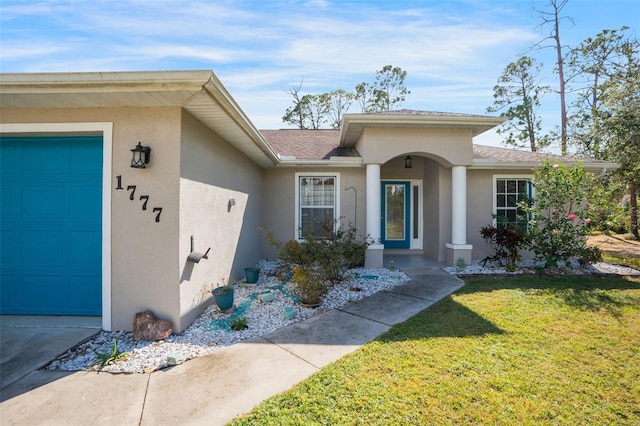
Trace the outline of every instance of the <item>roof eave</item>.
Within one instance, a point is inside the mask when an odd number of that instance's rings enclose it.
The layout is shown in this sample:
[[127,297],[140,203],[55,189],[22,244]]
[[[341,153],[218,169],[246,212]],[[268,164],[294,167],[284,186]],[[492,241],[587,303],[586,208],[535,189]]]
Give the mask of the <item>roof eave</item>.
[[[494,160],[474,159],[472,165],[468,167],[468,169],[477,170],[524,169],[533,169],[539,167],[542,161],[510,162],[505,162]],[[582,163],[585,169],[591,171],[612,170],[618,169],[620,165],[616,163],[608,162],[597,162],[583,161]],[[575,159],[563,161],[564,164],[570,165],[576,163]]]
[[312,167],[333,168],[344,168],[346,167],[359,168],[363,166],[363,161],[361,157],[333,157],[328,160],[302,159],[297,159],[289,157],[282,157],[276,167],[285,167],[308,168]]
[[[474,137],[495,127],[505,121],[505,117],[462,115],[458,116],[454,115],[420,115],[346,114],[343,118],[342,126],[340,136],[340,146],[350,146],[354,144],[364,128],[371,127],[404,127],[413,128],[417,127],[446,128],[464,128],[471,129]],[[362,129],[356,129],[355,134],[349,131],[351,127],[357,126],[361,127]]]

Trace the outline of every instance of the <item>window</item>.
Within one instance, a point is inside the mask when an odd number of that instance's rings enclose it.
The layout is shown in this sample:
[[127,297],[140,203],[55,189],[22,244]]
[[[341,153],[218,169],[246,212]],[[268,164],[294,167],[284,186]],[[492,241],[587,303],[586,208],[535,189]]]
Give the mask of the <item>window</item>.
[[[308,174],[296,174],[296,203],[297,207],[296,224],[296,234],[298,239],[303,239],[306,234],[321,235],[333,227],[338,218],[339,206],[338,192],[339,184],[339,174],[324,174],[320,175]],[[327,229],[327,224],[331,227]]]
[[526,219],[523,218],[524,213],[519,207],[519,203],[531,198],[532,194],[532,187],[530,177],[495,177],[495,195],[494,199],[495,205],[496,222],[498,227],[506,226],[509,229],[514,229],[526,224]]

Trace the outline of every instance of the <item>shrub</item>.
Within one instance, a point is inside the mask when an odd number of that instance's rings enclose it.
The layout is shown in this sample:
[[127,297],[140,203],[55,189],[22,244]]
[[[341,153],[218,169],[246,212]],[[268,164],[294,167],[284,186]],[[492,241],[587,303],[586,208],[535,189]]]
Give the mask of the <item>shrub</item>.
[[517,269],[516,262],[521,260],[520,250],[525,242],[525,238],[515,230],[499,226],[499,228],[489,225],[481,228],[480,232],[483,238],[494,251],[494,255],[485,257],[482,262],[484,264],[489,261],[494,261],[498,262],[500,266],[504,266],[508,270],[512,271]]
[[313,268],[305,266],[296,266],[293,271],[293,277],[292,277],[294,289],[293,290],[294,294],[300,297],[302,303],[313,305],[320,304],[324,295],[326,295],[328,288],[322,281],[318,273]]
[[303,242],[292,240],[285,243],[277,241],[270,231],[265,231],[270,244],[278,249],[278,255],[285,269],[291,271],[297,266],[301,266],[315,270],[319,274],[322,281],[328,281],[334,283],[341,281],[348,269],[364,265],[365,255],[369,243],[367,239],[359,239],[355,228],[349,226],[345,229],[335,229],[332,223],[325,223],[321,228],[319,234],[307,234]]
[[592,178],[579,162],[571,166],[546,161],[534,171],[533,183],[535,190],[535,196],[532,203],[522,203],[521,207],[528,216],[528,233],[527,245],[534,253],[537,260],[544,261],[545,267],[557,267],[559,261],[567,261],[572,258],[577,259],[583,265],[594,261],[599,258],[598,250],[586,246],[587,230],[592,221],[585,213],[586,209],[585,202]]

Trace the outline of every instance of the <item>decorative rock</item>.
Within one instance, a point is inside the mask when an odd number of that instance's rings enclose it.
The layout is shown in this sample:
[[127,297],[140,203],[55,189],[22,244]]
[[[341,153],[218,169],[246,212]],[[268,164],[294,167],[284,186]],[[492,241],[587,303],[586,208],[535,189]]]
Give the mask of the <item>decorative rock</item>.
[[259,300],[265,303],[268,302],[272,302],[274,299],[274,294],[271,292],[269,291],[259,294],[257,297]]
[[177,365],[182,363],[185,361],[185,357],[182,353],[178,352],[174,352],[176,353],[171,353],[167,354],[167,361],[168,365]]
[[146,309],[145,311],[136,313],[134,317],[133,326],[133,340],[136,341],[143,340],[147,341],[156,340],[163,340],[172,334],[172,323],[169,321],[156,318],[152,312]]
[[295,308],[288,306],[287,305],[284,309],[284,315],[285,319],[290,320],[296,318],[297,314],[297,312]]

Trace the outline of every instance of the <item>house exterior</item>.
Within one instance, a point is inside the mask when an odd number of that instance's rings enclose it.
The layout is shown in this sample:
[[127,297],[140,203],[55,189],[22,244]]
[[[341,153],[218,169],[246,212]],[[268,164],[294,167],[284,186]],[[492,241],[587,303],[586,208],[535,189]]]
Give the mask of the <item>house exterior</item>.
[[[2,261],[1,314],[101,315],[104,330],[131,330],[134,313],[150,308],[158,317],[172,321],[176,332],[186,329],[211,301],[211,289],[230,277],[241,278],[243,268],[275,254],[259,228],[268,228],[281,241],[302,237],[299,230],[312,228],[318,220],[334,219],[342,225],[350,224],[376,241],[367,249],[367,267],[382,267],[384,253],[417,254],[450,264],[485,257],[489,252],[478,231],[497,213],[509,216],[513,201],[543,156],[533,153],[475,145],[472,138],[502,123],[499,117],[402,110],[388,113],[345,115],[341,130],[257,130],[217,77],[210,71],[0,74],[1,250]],[[151,148],[145,168],[132,168],[132,155],[138,145]],[[616,165],[595,160],[584,164],[587,169],[599,172]]]

